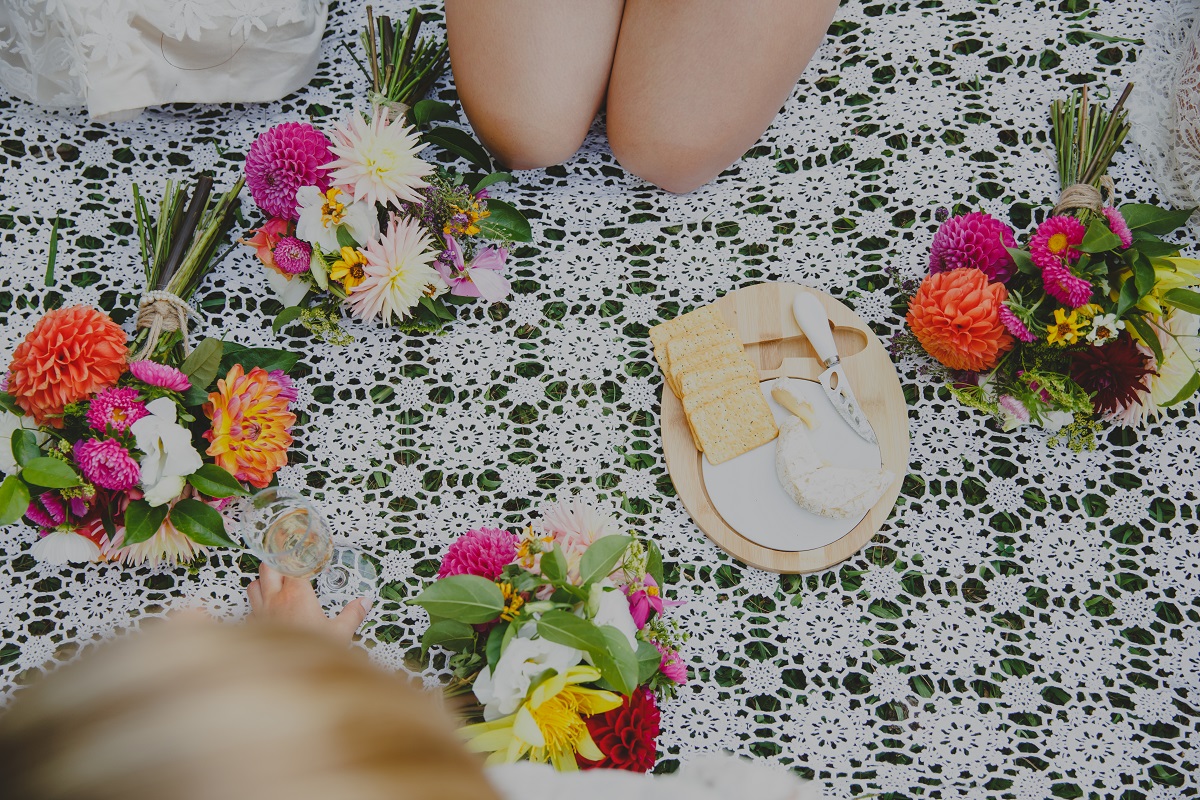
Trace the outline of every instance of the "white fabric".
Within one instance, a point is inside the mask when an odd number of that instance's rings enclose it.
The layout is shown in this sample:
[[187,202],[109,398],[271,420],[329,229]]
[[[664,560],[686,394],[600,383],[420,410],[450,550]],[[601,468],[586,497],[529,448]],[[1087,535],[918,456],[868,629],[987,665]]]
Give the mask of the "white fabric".
[[[900,502],[871,545],[836,567],[806,576],[777,576],[741,565],[703,537],[672,488],[661,448],[659,408],[663,382],[647,342],[646,327],[742,286],[775,279],[815,285],[852,305],[885,341],[903,326],[896,281],[923,274],[938,207],[960,203],[1006,218],[1016,202],[1044,208],[1059,192],[1047,132],[1049,104],[1083,74],[1119,93],[1146,48],[1067,35],[1068,30],[1147,38],[1158,0],[1102,0],[1083,12],[1046,0],[844,1],[833,30],[756,149],[709,185],[685,197],[654,190],[618,167],[598,122],[579,153],[558,169],[523,171],[493,194],[530,212],[534,241],[512,255],[513,297],[501,304],[473,304],[442,336],[409,336],[378,324],[347,323],[357,341],[344,348],[315,342],[291,325],[275,335],[266,274],[249,248],[239,248],[199,287],[195,335],[294,349],[303,357],[295,451],[279,480],[317,502],[338,537],[378,558],[382,591],[361,636],[374,661],[393,669],[411,668],[427,615],[403,602],[427,586],[451,540],[469,526],[524,527],[544,504],[579,490],[619,506],[619,526],[655,537],[670,571],[669,614],[689,636],[682,655],[693,678],[662,710],[661,759],[687,765],[703,752],[725,750],[810,771],[832,796],[847,800],[882,791],[919,799],[1036,800],[1062,795],[1108,799],[1195,797],[1200,654],[1196,599],[1200,578],[1200,422],[1191,403],[1134,435],[1106,430],[1096,451],[1075,454],[1029,429],[1004,433],[946,396],[921,359],[901,358],[897,366],[909,396],[910,470]],[[362,30],[363,4],[342,2],[329,21],[316,82],[277,104],[148,112],[129,122],[96,126],[80,111],[53,113],[0,94],[0,366],[53,299],[115,308],[131,331],[141,277],[137,241],[122,231],[131,216],[130,182],[156,198],[163,180],[211,169],[219,186],[230,186],[254,137],[271,126],[329,108],[324,125],[366,105],[367,82],[344,49]],[[16,524],[0,533],[0,703],[49,661],[68,661],[94,639],[188,601],[225,617],[245,613],[247,573],[235,553],[216,551],[194,569],[45,564],[28,557],[37,532]],[[1150,199],[1156,187],[1132,145],[1118,155],[1112,173],[1123,202]],[[62,215],[54,287],[42,280],[55,215]],[[430,687],[445,682],[451,667],[437,649],[421,676]],[[398,18],[414,3],[380,0],[374,10]],[[453,101],[448,77],[434,95]]]
[[1200,2],[1196,0],[1159,0],[1154,24],[1139,55],[1135,89],[1130,101],[1132,135],[1139,147],[1143,159],[1157,182],[1164,200],[1179,207],[1200,205],[1200,23]]
[[327,0],[5,0],[0,5],[0,86],[28,101],[54,107],[85,105],[94,118],[125,118],[147,106],[176,102],[264,102],[276,100],[307,83],[315,73],[325,21]]
[[509,764],[488,768],[488,778],[505,800],[659,800],[817,800],[825,796],[819,784],[802,780],[783,769],[767,763],[718,754],[704,754],[692,760],[675,773],[666,775],[647,775],[615,770],[597,770],[561,774],[548,765],[525,763]]

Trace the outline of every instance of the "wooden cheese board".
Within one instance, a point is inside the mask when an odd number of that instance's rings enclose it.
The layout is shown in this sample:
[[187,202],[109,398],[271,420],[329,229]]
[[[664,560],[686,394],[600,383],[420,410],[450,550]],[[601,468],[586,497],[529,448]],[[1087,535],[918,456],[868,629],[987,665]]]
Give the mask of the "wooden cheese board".
[[[843,304],[827,294],[794,283],[776,282],[755,285],[728,293],[714,304],[727,324],[736,332],[762,381],[783,377],[816,380],[824,368],[792,315],[792,301],[800,291],[817,294],[827,312],[846,376],[876,435],[882,466],[897,477],[858,525],[837,540],[817,548],[793,551],[775,550],[756,543],[730,526],[715,508],[703,481],[702,454],[697,450],[680,401],[664,383],[661,405],[662,438],[666,460],[676,491],[696,524],[712,541],[735,558],[757,568],[780,573],[804,573],[826,569],[852,556],[874,536],[892,511],[907,471],[909,448],[907,408],[899,378],[886,349],[866,323]],[[763,446],[774,448],[775,442]]]

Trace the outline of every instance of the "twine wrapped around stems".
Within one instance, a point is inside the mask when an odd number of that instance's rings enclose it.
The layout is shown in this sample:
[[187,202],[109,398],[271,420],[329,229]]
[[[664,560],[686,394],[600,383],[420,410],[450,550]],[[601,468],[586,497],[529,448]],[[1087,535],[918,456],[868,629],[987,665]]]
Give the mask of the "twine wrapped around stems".
[[133,360],[141,360],[150,356],[162,334],[177,331],[182,331],[182,347],[185,356],[190,354],[187,323],[188,317],[196,314],[185,301],[172,293],[161,290],[155,290],[144,293],[139,306],[136,324],[137,329],[150,329],[145,343]]
[[1097,214],[1101,214],[1105,205],[1105,193],[1110,203],[1115,194],[1115,184],[1109,176],[1105,175],[1100,178],[1100,189],[1090,184],[1080,183],[1073,184],[1063,189],[1057,204],[1053,208],[1052,215],[1058,215],[1070,210],[1081,209],[1087,209]]

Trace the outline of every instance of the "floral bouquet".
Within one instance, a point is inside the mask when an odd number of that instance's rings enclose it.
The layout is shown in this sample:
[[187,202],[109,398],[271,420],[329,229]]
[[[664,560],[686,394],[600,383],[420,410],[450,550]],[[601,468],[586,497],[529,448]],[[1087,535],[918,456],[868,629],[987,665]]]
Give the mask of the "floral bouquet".
[[229,226],[229,212],[241,184],[213,203],[209,202],[210,179],[201,176],[189,204],[179,186],[169,182],[158,224],[153,223],[135,186],[135,202],[147,282],[133,342],[107,314],[83,305],[48,311],[15,350],[0,397],[0,470],[7,474],[0,486],[0,526],[24,519],[41,532],[31,555],[49,563],[116,561],[132,565],[187,562],[208,547],[231,546],[220,510],[230,497],[248,494],[247,485],[264,488],[287,460],[296,391],[286,373],[297,362],[297,355],[267,348],[251,349],[209,338],[190,350],[186,331],[191,310],[186,301],[212,262],[216,243]]
[[656,698],[668,698],[687,678],[687,668],[678,655],[682,636],[664,617],[662,558],[655,544],[621,533],[618,521],[588,505],[572,502],[551,507],[545,514],[540,535],[529,529],[522,535],[488,527],[469,531],[450,544],[436,581],[411,602],[428,611],[432,623],[422,638],[423,649],[438,645],[456,654],[449,660],[462,690],[471,692],[481,708],[476,721],[463,729],[470,750],[488,754],[489,764],[527,760],[552,764],[560,770],[601,767],[646,772],[656,764],[659,712]]
[[1156,417],[1163,409],[1184,402],[1200,388],[1198,327],[1200,260],[1180,256],[1179,246],[1161,238],[1184,224],[1192,210],[1172,211],[1145,204],[1111,205],[1115,187],[1104,172],[1129,130],[1122,108],[1130,85],[1111,112],[1089,103],[1086,88],[1051,110],[1063,197],[1019,248],[1011,227],[983,212],[973,212],[945,219],[932,240],[929,273],[908,302],[907,322],[912,334],[899,337],[898,348],[925,351],[941,364],[952,393],[965,404],[996,416],[1008,430],[1028,423],[1050,428],[1074,449],[1091,446],[1101,421],[1132,426]]
[[[455,319],[454,305],[506,299],[511,287],[503,274],[512,242],[531,240],[529,222],[512,206],[489,196],[489,186],[512,179],[508,173],[492,172],[489,155],[466,132],[448,127],[423,128],[433,121],[455,118],[452,107],[434,100],[413,100],[430,86],[445,67],[444,49],[414,38],[421,18],[414,12],[407,26],[394,25],[386,16],[376,22],[368,8],[369,24],[363,37],[371,67],[371,113],[354,112],[326,133],[303,121],[280,124],[260,135],[249,148],[244,171],[254,202],[268,219],[243,242],[252,247],[267,271],[268,281],[285,306],[273,323],[276,330],[296,320],[319,338],[344,345],[352,339],[339,326],[343,305],[358,319],[383,321],[413,332],[436,332]],[[464,157],[486,173],[472,178],[418,156],[431,143]]]

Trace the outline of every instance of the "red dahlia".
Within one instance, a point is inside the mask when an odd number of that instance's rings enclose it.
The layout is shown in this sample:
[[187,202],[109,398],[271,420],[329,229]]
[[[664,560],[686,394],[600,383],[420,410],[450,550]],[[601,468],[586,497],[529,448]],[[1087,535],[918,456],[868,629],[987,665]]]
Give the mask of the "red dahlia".
[[657,740],[660,730],[660,715],[652,691],[641,686],[616,709],[586,718],[586,722],[590,735],[605,756],[602,761],[589,761],[577,755],[577,762],[582,769],[607,768],[647,773],[654,767],[657,755]]
[[1071,378],[1089,393],[1094,393],[1093,404],[1097,415],[1107,416],[1138,401],[1141,394],[1147,391],[1146,378],[1155,372],[1149,357],[1141,350],[1127,332],[1123,332],[1119,338],[1101,346],[1090,346],[1073,355],[1071,366]]

